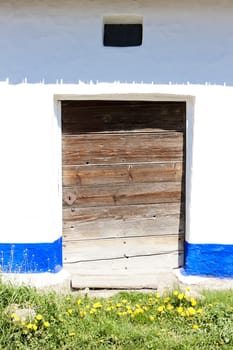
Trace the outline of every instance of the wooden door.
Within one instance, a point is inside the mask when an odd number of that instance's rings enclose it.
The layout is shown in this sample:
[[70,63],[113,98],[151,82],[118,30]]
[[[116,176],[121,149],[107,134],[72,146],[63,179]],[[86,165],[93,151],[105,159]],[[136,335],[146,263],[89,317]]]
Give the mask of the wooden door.
[[186,106],[184,102],[105,101],[62,101],[63,159],[63,247],[64,265],[76,276],[86,274],[110,275],[135,274],[151,274],[182,266],[185,222],[184,208],[185,194],[185,132]]

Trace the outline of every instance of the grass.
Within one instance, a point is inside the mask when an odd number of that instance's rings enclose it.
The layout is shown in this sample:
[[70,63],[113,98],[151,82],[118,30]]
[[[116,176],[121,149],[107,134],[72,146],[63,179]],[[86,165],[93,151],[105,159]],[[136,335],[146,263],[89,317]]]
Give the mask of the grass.
[[[204,291],[201,299],[192,298],[192,291],[187,290],[183,292],[179,290],[167,291],[162,294],[120,293],[108,299],[99,299],[69,295],[65,296],[54,293],[42,294],[28,287],[14,287],[10,285],[0,284],[0,349],[8,350],[27,349],[39,350],[43,349],[82,350],[139,350],[143,349],[164,350],[192,350],[200,349],[204,350],[233,349],[233,291],[210,292]],[[31,308],[35,310],[35,315],[30,319],[23,320],[19,318],[12,308],[13,303],[18,308]]]

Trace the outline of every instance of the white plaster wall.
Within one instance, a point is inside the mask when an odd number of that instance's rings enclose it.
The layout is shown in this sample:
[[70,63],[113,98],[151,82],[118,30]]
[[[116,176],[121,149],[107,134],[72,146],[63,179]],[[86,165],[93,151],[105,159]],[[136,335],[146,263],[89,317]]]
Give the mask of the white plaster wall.
[[[195,106],[194,123],[193,153],[191,199],[190,214],[191,216],[189,242],[196,243],[218,243],[233,244],[232,202],[233,194],[233,159],[232,155],[233,145],[233,93],[232,89],[206,89],[197,95]],[[189,156],[191,149],[187,155]]]
[[[231,0],[197,0],[193,1],[181,0],[116,0],[112,1],[102,0],[1,0],[0,5],[0,81],[9,78],[10,82],[17,83],[26,78],[31,82],[38,82],[44,79],[46,83],[55,83],[58,78],[67,83],[75,83],[80,80],[86,82],[92,81],[111,82],[115,81],[168,83],[170,80],[174,83],[203,83],[208,82],[220,84],[226,83],[230,85],[233,83],[233,67],[232,63],[233,47],[232,43],[233,33],[232,19],[233,15],[233,4]],[[103,16],[115,14],[132,14],[143,16],[144,27],[143,43],[142,47],[120,48],[102,47]]]
[[62,235],[58,219],[57,201],[58,193],[58,176],[56,140],[55,136],[57,131],[56,119],[54,116],[53,95],[47,92],[45,88],[39,85],[32,88],[26,85],[14,86],[5,86],[0,84],[0,157],[1,161],[0,184],[1,201],[0,208],[1,213],[0,228],[0,242],[26,243],[37,242],[52,242]]

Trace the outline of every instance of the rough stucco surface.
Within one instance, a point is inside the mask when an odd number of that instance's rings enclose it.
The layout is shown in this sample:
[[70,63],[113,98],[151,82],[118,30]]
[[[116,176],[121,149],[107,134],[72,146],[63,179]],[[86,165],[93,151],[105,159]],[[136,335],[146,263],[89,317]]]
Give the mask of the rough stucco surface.
[[[79,80],[87,82],[91,80],[95,81],[110,82],[116,81],[127,82],[168,83],[170,81],[174,83],[203,83],[208,82],[220,84],[233,84],[233,78],[232,58],[233,50],[232,42],[233,34],[232,20],[233,14],[233,3],[229,0],[220,1],[206,0],[193,1],[179,0],[174,1],[130,0],[105,1],[95,0],[71,0],[67,1],[45,0],[19,0],[3,0],[0,4],[0,45],[1,49],[0,64],[0,81],[9,78],[11,82],[20,82],[26,78],[31,82],[38,82],[44,79],[48,83],[55,83],[58,78],[67,83],[75,83]],[[143,43],[142,47],[120,48],[104,47],[102,43],[103,29],[103,17],[115,14],[138,15],[143,17]]]

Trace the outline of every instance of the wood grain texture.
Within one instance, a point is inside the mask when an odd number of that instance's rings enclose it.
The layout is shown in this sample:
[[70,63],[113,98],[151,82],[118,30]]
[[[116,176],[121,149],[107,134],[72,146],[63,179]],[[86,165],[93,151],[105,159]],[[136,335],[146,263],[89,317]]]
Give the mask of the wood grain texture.
[[152,218],[142,218],[119,220],[111,219],[101,220],[95,220],[95,222],[84,222],[82,223],[75,221],[64,222],[63,231],[63,238],[64,242],[78,240],[85,240],[118,237],[129,237],[162,235],[183,234],[184,232],[184,227],[182,218],[178,215],[171,216],[164,216]]
[[75,263],[70,263],[64,262],[64,268],[73,276],[81,274],[90,275],[96,274],[113,275],[120,275],[124,273],[129,274],[156,274],[166,272],[173,269],[183,266],[183,259],[184,257],[182,252],[175,252],[169,254],[149,256],[126,258],[115,259],[95,261],[90,261]]
[[173,183],[160,182],[162,183],[159,183],[131,184],[127,186],[121,184],[109,186],[101,186],[91,187],[87,186],[77,187],[63,187],[63,205],[66,206],[78,207],[105,206],[110,206],[132,204],[162,203],[173,202],[179,202],[181,199],[181,182]]
[[183,157],[183,137],[182,133],[173,132],[167,133],[150,134],[144,133],[131,133],[109,134],[86,134],[63,136],[63,165],[103,164],[122,163],[149,162],[182,161]]
[[151,131],[170,130],[183,131],[184,129],[186,110],[186,104],[181,102],[165,102],[121,101],[63,101],[62,105],[63,127],[63,134],[70,134],[86,132],[110,132],[132,130],[130,131],[138,130]]
[[116,238],[85,241],[68,241],[63,243],[63,246],[66,250],[65,262],[70,262],[111,259],[128,258],[137,256],[162,255],[179,251],[183,251],[183,240],[176,235],[171,236],[162,236],[164,237],[156,236],[138,237],[122,238]]
[[[152,274],[182,266],[183,262],[183,245],[185,230],[185,135],[186,105],[182,102],[105,101],[62,101],[62,110],[63,146],[62,150],[63,162],[63,237],[65,266],[75,277],[81,274],[114,275],[118,277],[124,274]],[[133,281],[125,283],[121,280],[121,287],[130,287]],[[101,285],[107,284],[103,277]],[[98,282],[91,281],[93,285]]]
[[93,223],[97,220],[124,220],[151,219],[158,218],[163,216],[184,215],[184,209],[181,205],[181,203],[158,203],[160,204],[137,205],[123,205],[119,207],[111,206],[107,207],[103,207],[81,208],[69,207],[63,208],[63,221],[66,222],[76,221],[80,223],[84,223],[91,222]]
[[77,275],[75,274],[72,280],[71,287],[75,289],[93,288],[94,289],[112,289],[127,290],[134,289],[132,290],[139,289],[157,289],[159,286],[159,280],[157,275],[153,274],[146,274],[146,273],[138,275],[139,274],[125,274],[121,273],[123,274],[111,275],[104,274],[92,275],[81,274]]
[[133,183],[160,182],[176,182],[181,181],[183,162],[157,163],[155,164],[151,163],[143,163],[123,165],[116,164],[92,166],[88,165],[78,166],[63,166],[63,186],[88,185],[93,185],[97,186],[100,185],[119,184],[121,183],[126,184]]

